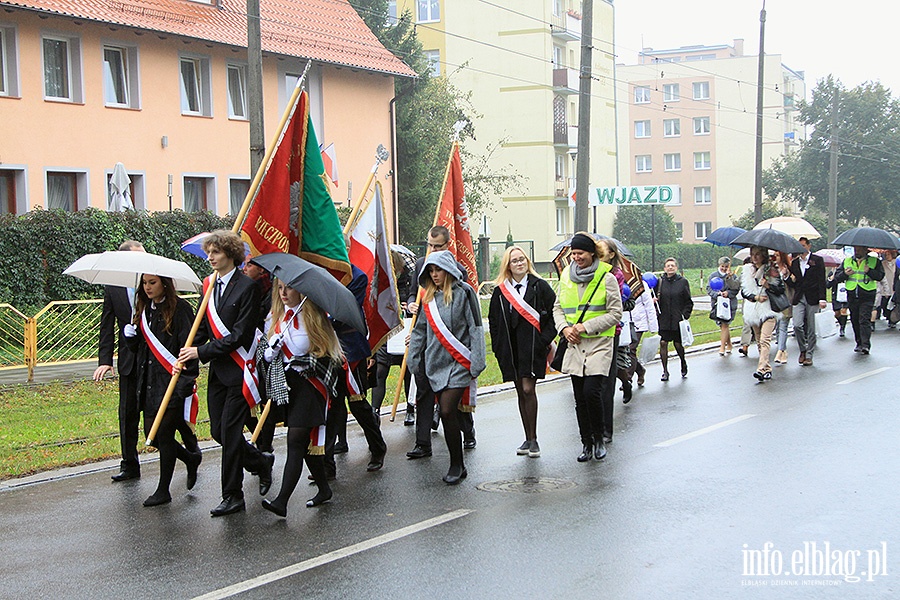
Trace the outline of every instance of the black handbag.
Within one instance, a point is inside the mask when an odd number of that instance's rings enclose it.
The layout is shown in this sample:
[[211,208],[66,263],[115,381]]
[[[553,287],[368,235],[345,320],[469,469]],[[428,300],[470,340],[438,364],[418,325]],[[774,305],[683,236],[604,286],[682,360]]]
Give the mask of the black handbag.
[[[553,370],[561,372],[562,365],[564,356],[568,346],[568,342],[564,335],[560,335],[555,354],[550,366]],[[580,323],[586,313],[587,309],[594,294],[603,283],[601,280],[588,298],[584,308],[582,311],[575,324]]]

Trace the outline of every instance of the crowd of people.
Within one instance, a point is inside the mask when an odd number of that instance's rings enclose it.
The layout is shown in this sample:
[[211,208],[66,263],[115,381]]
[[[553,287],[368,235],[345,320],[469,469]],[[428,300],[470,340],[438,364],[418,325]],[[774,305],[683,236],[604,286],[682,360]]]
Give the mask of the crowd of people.
[[[161,460],[157,490],[143,502],[147,508],[171,502],[170,486],[178,460],[186,466],[186,488],[194,488],[202,458],[194,428],[197,412],[196,380],[200,363],[209,363],[207,398],[211,435],[222,446],[220,503],[209,512],[216,517],[244,511],[243,471],[257,475],[260,496],[269,494],[275,460],[273,442],[276,421],[287,426],[286,455],[279,493],[261,507],[283,518],[306,463],[317,492],[305,505],[316,507],[333,498],[329,481],[337,477],[335,460],[349,409],[364,431],[370,455],[367,471],[381,470],[387,450],[378,419],[390,367],[402,363],[402,352],[382,346],[373,356],[365,335],[337,321],[300,291],[274,278],[246,255],[239,235],[217,230],[202,241],[214,274],[203,283],[214,286],[193,345],[186,345],[194,318],[192,308],[176,294],[172,279],[145,273],[137,289],[107,287],[100,330],[100,363],[93,377],[99,380],[111,371],[115,333],[119,334],[120,429],[122,460],[115,482],[141,477],[136,438],[140,414]],[[613,404],[618,380],[625,404],[645,382],[646,370],[636,350],[646,334],[658,334],[662,382],[669,381],[669,343],[679,358],[681,378],[689,376],[685,346],[694,305],[688,280],[679,274],[676,258],[666,258],[662,275],[636,279],[615,241],[578,233],[570,240],[570,264],[561,271],[557,292],[539,275],[525,250],[514,245],[504,250],[487,313],[493,355],[504,381],[514,383],[524,440],[515,450],[519,456],[539,458],[537,382],[547,374],[549,365],[571,378],[581,463],[604,460],[613,437]],[[733,351],[731,329],[742,297],[744,326],[740,351],[746,357],[750,339],[755,339],[759,354],[754,376],[760,383],[771,379],[770,345],[777,344],[776,363],[787,363],[787,324],[792,318],[801,366],[814,365],[817,314],[826,307],[826,286],[832,290],[832,308],[842,336],[849,316],[859,353],[870,353],[873,322],[883,316],[893,329],[900,311],[893,305],[900,283],[893,250],[878,258],[860,246],[827,276],[823,258],[811,252],[808,239],[800,238],[804,252],[791,256],[754,246],[738,277],[725,256],[707,279],[711,318],[720,328],[719,354],[724,357]],[[486,366],[486,350],[479,296],[467,282],[467,272],[449,250],[450,232],[440,225],[428,231],[429,253],[413,263],[393,254],[403,312],[414,321],[404,342],[408,353],[406,425],[415,425],[415,447],[405,455],[412,460],[432,456],[432,430],[442,426],[450,463],[443,482],[455,486],[468,476],[464,452],[476,447],[474,419],[478,377]],[[269,402],[269,414],[254,445],[246,440],[244,428],[256,428],[255,404]],[[349,288],[354,294],[362,316],[367,276],[354,266]],[[179,375],[173,398],[164,411],[155,434],[150,435],[172,374]],[[143,251],[139,242],[127,241],[119,250]],[[373,388],[372,403],[367,401],[367,387]]]

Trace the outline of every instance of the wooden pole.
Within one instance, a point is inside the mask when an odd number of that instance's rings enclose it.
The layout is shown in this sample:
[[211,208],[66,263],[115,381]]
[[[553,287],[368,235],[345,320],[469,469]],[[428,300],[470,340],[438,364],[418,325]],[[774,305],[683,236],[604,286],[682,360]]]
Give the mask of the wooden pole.
[[[287,123],[294,111],[297,101],[302,90],[302,83],[311,65],[310,60],[297,83],[282,118],[273,141],[267,149],[266,154],[253,180],[240,210],[236,218],[232,230],[235,234],[240,231],[241,226],[273,155],[282,137]],[[181,373],[176,371],[172,376],[146,440],[146,446],[152,446],[163,416],[166,410]],[[217,272],[212,272],[210,284],[202,299],[189,335],[185,343],[185,347],[191,347],[195,337],[204,316],[217,279]],[[176,363],[177,368],[183,365]]]

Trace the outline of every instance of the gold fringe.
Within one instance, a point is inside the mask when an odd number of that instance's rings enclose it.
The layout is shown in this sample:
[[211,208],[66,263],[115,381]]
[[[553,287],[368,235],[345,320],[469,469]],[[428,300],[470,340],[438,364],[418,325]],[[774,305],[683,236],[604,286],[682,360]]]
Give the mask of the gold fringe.
[[458,406],[458,410],[461,412],[468,413],[474,413],[476,406],[464,405],[461,402]]
[[311,443],[308,450],[308,455],[317,456],[324,456],[325,452],[324,446],[318,446]]
[[350,402],[356,402],[363,401],[367,400],[365,396],[360,394],[355,394],[357,395],[352,395],[348,398]]

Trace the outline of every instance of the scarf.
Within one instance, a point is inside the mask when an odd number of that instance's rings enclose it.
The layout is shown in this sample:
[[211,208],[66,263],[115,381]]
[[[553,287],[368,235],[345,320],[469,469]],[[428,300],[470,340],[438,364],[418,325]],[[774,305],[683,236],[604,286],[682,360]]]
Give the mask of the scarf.
[[[279,406],[289,404],[289,388],[286,381],[285,369],[292,368],[306,378],[319,378],[324,385],[326,391],[331,398],[337,398],[337,386],[340,375],[343,370],[341,363],[327,357],[317,358],[310,355],[292,356],[287,364],[283,364],[283,352],[281,347],[270,365],[264,359],[264,352],[268,344],[264,333],[257,348],[257,367],[265,379],[267,396]],[[284,367],[273,369],[272,365]]]
[[599,265],[599,259],[595,257],[591,265],[582,269],[574,261],[570,266],[570,281],[577,283],[587,283],[592,280]]

